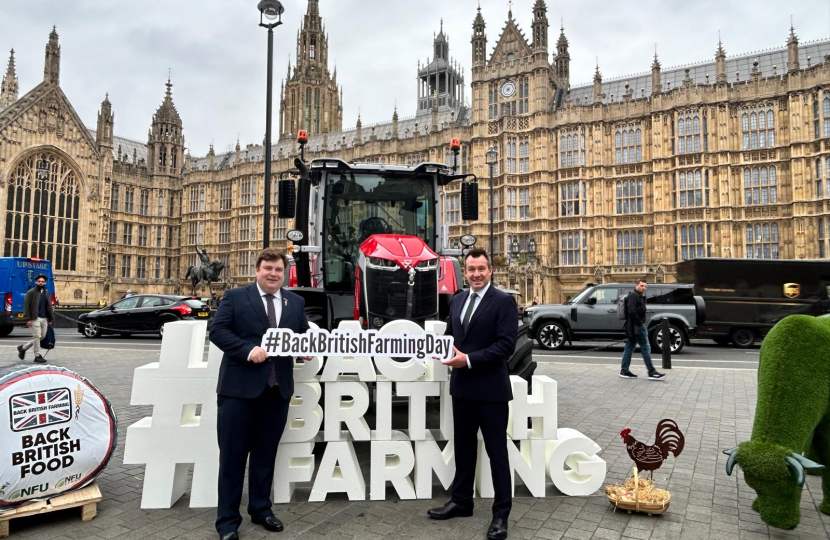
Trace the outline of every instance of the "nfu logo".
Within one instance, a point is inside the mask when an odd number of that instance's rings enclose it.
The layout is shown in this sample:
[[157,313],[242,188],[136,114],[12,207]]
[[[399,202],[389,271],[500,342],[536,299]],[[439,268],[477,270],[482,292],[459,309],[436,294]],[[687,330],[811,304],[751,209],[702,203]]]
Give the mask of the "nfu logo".
[[55,488],[58,489],[65,487],[67,487],[72,484],[78,481],[81,477],[81,473],[79,473],[74,475],[68,476],[61,479],[56,483]]
[[36,484],[27,488],[23,488],[12,493],[9,498],[10,501],[16,500],[20,498],[29,497],[33,496],[38,493],[43,494],[49,490],[49,482],[41,484]]

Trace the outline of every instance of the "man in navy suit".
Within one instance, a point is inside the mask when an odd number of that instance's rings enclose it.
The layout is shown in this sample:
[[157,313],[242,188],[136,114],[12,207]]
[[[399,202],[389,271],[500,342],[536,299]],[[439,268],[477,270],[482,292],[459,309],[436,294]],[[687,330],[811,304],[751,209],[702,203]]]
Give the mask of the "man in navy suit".
[[210,341],[224,352],[219,374],[217,390],[218,413],[217,418],[220,456],[216,529],[222,540],[238,540],[237,530],[242,520],[239,510],[243,489],[245,466],[249,459],[249,495],[248,512],[253,522],[272,532],[283,531],[283,524],[273,515],[271,498],[276,452],[286,421],[288,408],[293,392],[293,359],[289,357],[272,357],[260,346],[262,338],[269,328],[287,328],[302,334],[309,328],[303,298],[282,288],[288,263],[287,255],[269,247],[260,253],[256,262],[256,283],[227,291],[213,320],[210,330]]
[[512,503],[512,483],[507,450],[508,402],[513,399],[507,364],[515,349],[518,331],[518,310],[512,298],[490,284],[493,271],[487,251],[475,248],[465,256],[464,273],[471,291],[455,295],[451,302],[446,334],[454,337],[456,356],[444,363],[452,367],[450,389],[453,405],[456,474],[453,483],[451,501],[439,508],[427,511],[431,518],[440,520],[473,515],[473,494],[478,445],[477,434],[480,428],[490,461],[495,495],[492,511],[493,518],[487,534],[488,539],[501,540],[507,537],[507,522]]

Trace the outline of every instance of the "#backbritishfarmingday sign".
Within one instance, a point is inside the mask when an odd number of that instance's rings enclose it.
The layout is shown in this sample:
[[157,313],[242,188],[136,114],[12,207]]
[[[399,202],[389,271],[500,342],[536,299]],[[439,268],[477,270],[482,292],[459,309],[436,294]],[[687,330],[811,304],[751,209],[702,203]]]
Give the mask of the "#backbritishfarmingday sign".
[[[383,500],[390,485],[400,499],[432,498],[436,479],[445,490],[450,488],[455,469],[452,408],[449,393],[450,371],[438,358],[450,347],[443,322],[427,321],[424,329],[410,321],[391,322],[369,337],[357,321],[345,321],[333,333],[315,329],[304,338],[275,329],[266,334],[264,344],[276,354],[303,355],[318,352],[311,361],[294,364],[295,390],[276,460],[274,482],[274,503],[296,500],[323,501],[333,493],[345,493],[350,500]],[[131,425],[127,431],[124,464],[146,464],[141,508],[169,508],[187,491],[192,469],[190,507],[212,507],[217,505],[218,447],[216,440],[216,385],[223,352],[211,344],[207,362],[204,361],[205,322],[185,321],[167,324],[159,362],[136,368],[130,405],[153,405],[153,414]],[[533,376],[533,394],[528,393],[528,382],[514,375],[511,379],[514,397],[510,405],[510,421],[507,433],[509,462],[515,485],[520,483],[535,497],[545,497],[551,484],[566,495],[590,495],[602,486],[607,468],[596,443],[575,429],[557,427],[557,382],[546,376]],[[494,497],[487,450],[479,443],[476,491],[480,498]],[[405,400],[408,411],[406,430],[392,428],[392,396]],[[428,398],[440,398],[437,425],[428,425],[426,410]],[[355,449],[369,447],[369,463],[360,463]],[[367,414],[374,396],[374,418]]]
[[116,446],[117,440],[116,418],[108,401],[88,380],[69,370],[53,366],[38,366],[16,365],[0,369],[0,493],[0,510],[16,506],[31,500],[46,498],[88,485],[107,464]]

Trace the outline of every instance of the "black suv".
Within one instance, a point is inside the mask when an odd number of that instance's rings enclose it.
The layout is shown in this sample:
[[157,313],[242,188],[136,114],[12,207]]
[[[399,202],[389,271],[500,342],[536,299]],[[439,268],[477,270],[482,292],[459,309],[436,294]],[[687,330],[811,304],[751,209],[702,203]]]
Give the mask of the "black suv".
[[[539,305],[524,309],[523,320],[530,323],[530,334],[545,349],[562,349],[566,343],[580,340],[625,339],[624,321],[619,318],[617,309],[618,301],[634,291],[634,283],[613,283],[598,285],[589,285],[577,297],[563,305]],[[646,292],[647,312],[646,324],[653,349],[661,351],[662,337],[658,330],[663,317],[669,318],[672,352],[679,352],[694,334],[697,328],[705,319],[705,304],[702,298],[693,295],[692,284],[649,284]]]
[[211,308],[201,301],[188,296],[146,294],[133,296],[117,301],[111,305],[80,316],[78,324],[78,332],[89,338],[96,338],[104,334],[119,334],[124,337],[137,333],[145,334],[155,332],[163,336],[164,324],[181,320],[209,319]]

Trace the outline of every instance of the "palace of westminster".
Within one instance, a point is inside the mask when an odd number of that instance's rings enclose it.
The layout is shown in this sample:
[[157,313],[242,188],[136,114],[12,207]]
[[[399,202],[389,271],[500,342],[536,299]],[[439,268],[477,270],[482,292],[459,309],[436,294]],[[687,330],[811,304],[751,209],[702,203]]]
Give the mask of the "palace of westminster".
[[[673,280],[676,262],[695,257],[830,259],[830,40],[801,44],[791,28],[785,47],[728,58],[721,43],[715,45],[714,61],[663,71],[655,53],[650,72],[604,82],[598,66],[592,84],[571,87],[568,41],[563,30],[551,43],[545,0],[535,0],[529,40],[510,12],[493,49],[489,48],[481,8],[473,19],[471,41],[471,97],[466,99],[463,69],[450,56],[444,29],[435,37],[432,60],[418,66],[417,110],[414,117],[399,118],[396,109],[389,122],[343,130],[343,91],[328,66],[328,40],[316,0],[310,0],[297,40],[296,58],[279,90],[279,138],[272,147],[273,171],[292,169],[298,129],[309,131],[306,158],[337,157],[347,161],[414,164],[425,161],[452,163],[447,143],[455,136],[462,141],[458,172],[477,174],[481,191],[479,222],[461,221],[459,182],[446,187],[445,209],[451,248],[463,234],[474,233],[486,247],[489,230],[489,173],[484,152],[495,145],[499,161],[493,168],[496,283],[545,302],[558,302],[594,281]],[[43,81],[20,97],[13,50],[0,90],[0,207],[7,209],[0,225],[4,256],[41,256],[53,261],[58,298],[66,305],[88,297],[117,299],[127,292],[189,292],[183,278],[199,247],[225,262],[224,287],[252,282],[255,257],[263,242],[264,147],[255,144],[197,158],[186,152],[183,120],[174,105],[170,80],[144,142],[114,136],[115,106],[104,98],[94,128],[85,125],[60,87],[60,45],[54,28],[46,45]],[[272,219],[273,246],[284,247],[291,221]]]

